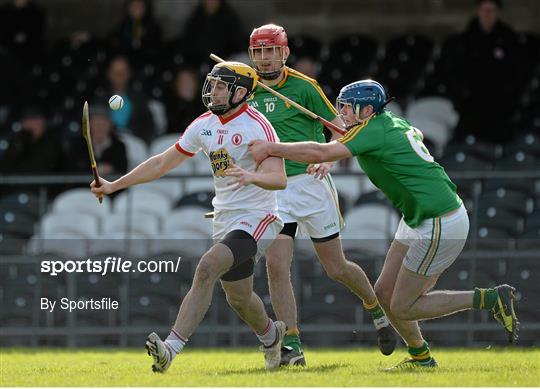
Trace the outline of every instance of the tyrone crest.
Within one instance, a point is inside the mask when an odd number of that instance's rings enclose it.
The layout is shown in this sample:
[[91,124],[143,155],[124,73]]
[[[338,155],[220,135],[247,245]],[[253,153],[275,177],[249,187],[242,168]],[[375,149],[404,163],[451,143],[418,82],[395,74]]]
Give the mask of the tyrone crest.
[[241,134],[237,134],[239,133],[232,135],[232,143],[237,146],[241,144],[242,142],[242,138]]

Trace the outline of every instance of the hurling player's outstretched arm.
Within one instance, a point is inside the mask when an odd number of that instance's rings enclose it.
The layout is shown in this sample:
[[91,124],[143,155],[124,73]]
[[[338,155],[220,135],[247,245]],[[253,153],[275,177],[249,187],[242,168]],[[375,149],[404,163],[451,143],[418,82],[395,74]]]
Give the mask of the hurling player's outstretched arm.
[[295,161],[307,163],[318,163],[335,161],[343,159],[350,158],[352,155],[348,148],[341,143],[336,141],[333,141],[329,143],[305,142],[289,143],[274,143],[268,144],[268,154]]
[[163,152],[149,158],[140,164],[131,171],[113,182],[105,181],[101,187],[96,187],[93,182],[91,185],[92,192],[97,195],[109,194],[131,186],[155,180],[161,177],[184,161],[190,156],[180,153],[174,145]]

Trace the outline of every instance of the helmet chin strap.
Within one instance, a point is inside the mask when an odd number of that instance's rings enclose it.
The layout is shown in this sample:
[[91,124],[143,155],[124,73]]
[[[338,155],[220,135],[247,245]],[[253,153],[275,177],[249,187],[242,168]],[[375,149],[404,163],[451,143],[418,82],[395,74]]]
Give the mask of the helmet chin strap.
[[256,70],[257,74],[261,79],[268,80],[274,80],[278,78],[281,74],[284,67],[285,66],[281,66],[278,70],[270,72],[262,72],[257,69]]

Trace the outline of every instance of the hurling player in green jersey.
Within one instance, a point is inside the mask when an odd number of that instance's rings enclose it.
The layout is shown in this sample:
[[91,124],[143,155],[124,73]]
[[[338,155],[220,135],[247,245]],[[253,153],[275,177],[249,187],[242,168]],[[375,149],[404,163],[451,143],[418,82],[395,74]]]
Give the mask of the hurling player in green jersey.
[[[356,264],[346,259],[341,246],[340,233],[343,223],[337,200],[337,193],[329,172],[332,162],[313,165],[288,159],[285,164],[288,181],[287,188],[277,193],[279,214],[285,224],[283,229],[266,253],[270,295],[276,316],[287,324],[288,331],[283,341],[282,356],[282,365],[305,365],[305,358],[302,352],[297,321],[297,313],[290,272],[293,255],[294,240],[298,226],[308,233],[318,256],[329,277],[340,282],[363,301],[363,305],[371,315],[377,332],[378,343],[382,353],[389,356],[396,346],[396,336],[376,297],[374,290],[363,270]],[[254,29],[250,37],[249,53],[260,81],[320,116],[342,127],[343,123],[315,80],[285,65],[290,52],[286,33],[283,27],[271,24]],[[307,116],[259,86],[255,91],[250,104],[265,116],[273,126],[282,142],[312,141],[324,144],[323,125]],[[333,139],[339,138],[342,134],[335,133]]]
[[456,193],[456,188],[443,169],[431,156],[423,143],[423,134],[405,120],[383,109],[388,100],[384,89],[379,83],[371,80],[361,80],[343,87],[337,99],[337,108],[349,130],[347,134],[338,140],[325,144],[310,142],[268,144],[258,141],[250,143],[250,150],[258,163],[271,155],[308,163],[339,160],[355,156],[367,176],[388,198],[403,216],[389,250],[381,273],[375,285],[376,294],[393,325],[407,344],[410,357],[395,367],[433,367],[437,366],[419,329],[418,321],[437,318],[468,309],[482,309],[489,310],[506,331],[511,342],[517,339],[517,319],[514,309],[514,288],[503,284],[494,288],[476,288],[470,291],[431,291],[440,276],[456,259],[462,250],[468,234],[469,224],[467,213],[460,198]]

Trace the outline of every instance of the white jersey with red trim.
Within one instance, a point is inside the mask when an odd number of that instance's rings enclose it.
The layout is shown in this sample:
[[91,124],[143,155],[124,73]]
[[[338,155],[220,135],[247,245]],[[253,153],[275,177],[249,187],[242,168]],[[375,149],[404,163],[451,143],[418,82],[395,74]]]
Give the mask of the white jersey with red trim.
[[276,192],[263,189],[255,185],[243,186],[236,190],[231,190],[231,186],[234,186],[235,178],[226,176],[224,172],[233,163],[244,170],[252,172],[256,171],[256,164],[248,149],[249,142],[253,140],[265,140],[271,142],[279,142],[278,136],[268,120],[256,110],[245,104],[240,110],[230,117],[224,118],[208,111],[197,118],[189,125],[182,136],[176,144],[178,151],[191,156],[201,150],[206,154],[210,161],[214,177],[215,195],[212,203],[216,211],[227,210],[260,210],[273,213],[277,211]]

